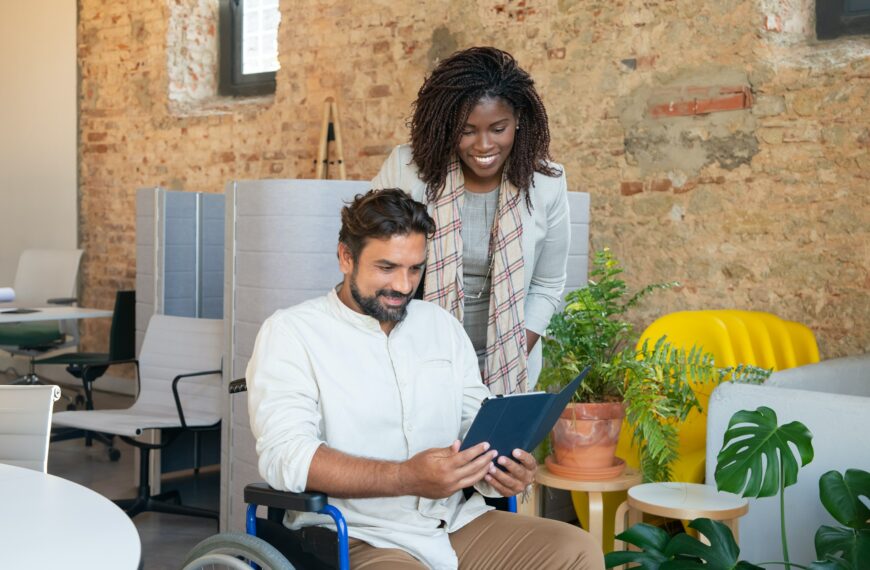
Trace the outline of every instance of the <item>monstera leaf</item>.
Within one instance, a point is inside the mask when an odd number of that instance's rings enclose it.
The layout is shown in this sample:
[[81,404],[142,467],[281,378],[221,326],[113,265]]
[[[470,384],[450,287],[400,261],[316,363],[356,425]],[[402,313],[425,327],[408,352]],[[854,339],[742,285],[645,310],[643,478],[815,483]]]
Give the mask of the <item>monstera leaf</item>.
[[605,566],[609,568],[631,562],[638,563],[643,570],[763,570],[760,566],[738,560],[739,550],[728,527],[720,522],[700,517],[688,525],[697,530],[710,540],[711,545],[707,545],[683,532],[671,538],[663,529],[641,523],[620,534],[617,538],[640,548],[643,552],[629,551],[608,553],[605,557]]
[[856,469],[848,469],[844,475],[836,471],[828,471],[819,479],[820,498],[827,511],[840,523],[852,529],[859,529],[870,528],[870,508],[861,500],[862,496],[870,501],[870,473]]
[[740,494],[745,497],[768,497],[776,495],[780,488],[792,485],[797,481],[798,465],[790,445],[794,445],[800,457],[801,465],[805,467],[813,458],[812,435],[806,427],[798,421],[778,427],[776,413],[768,407],[760,407],[754,411],[743,410],[734,414],[724,435],[723,447],[718,455],[715,476],[718,489]]
[[856,569],[861,568],[859,561],[870,561],[870,510],[860,497],[870,499],[870,472],[850,468],[844,475],[836,471],[829,471],[820,478],[819,483],[821,501],[832,517],[848,528],[825,526],[820,527],[815,536],[815,543],[817,558],[834,563],[836,568],[845,568]]
[[839,558],[812,562],[807,568],[807,570],[854,570],[850,564]]
[[616,551],[605,554],[605,567],[609,568],[632,562],[639,564],[643,570],[658,570],[668,558],[664,552],[670,540],[669,535],[660,528],[643,523],[639,523],[616,536],[616,538],[641,549],[641,551]]
[[[762,567],[743,561],[738,561],[739,549],[729,528],[723,523],[705,518],[698,518],[689,523],[689,527],[698,531],[709,540],[710,546],[685,533],[677,534],[670,542],[665,552],[674,559],[662,566],[662,570],[685,570],[701,568],[708,570],[762,570]],[[705,564],[701,566],[697,560],[702,560]]]

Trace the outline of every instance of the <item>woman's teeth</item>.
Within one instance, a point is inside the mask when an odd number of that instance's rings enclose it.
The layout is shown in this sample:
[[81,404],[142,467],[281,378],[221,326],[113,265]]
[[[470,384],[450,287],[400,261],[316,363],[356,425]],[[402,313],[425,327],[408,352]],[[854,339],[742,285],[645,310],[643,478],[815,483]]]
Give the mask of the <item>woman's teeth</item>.
[[472,157],[477,164],[481,166],[488,166],[492,164],[496,159],[498,155],[491,155],[482,157],[474,156]]

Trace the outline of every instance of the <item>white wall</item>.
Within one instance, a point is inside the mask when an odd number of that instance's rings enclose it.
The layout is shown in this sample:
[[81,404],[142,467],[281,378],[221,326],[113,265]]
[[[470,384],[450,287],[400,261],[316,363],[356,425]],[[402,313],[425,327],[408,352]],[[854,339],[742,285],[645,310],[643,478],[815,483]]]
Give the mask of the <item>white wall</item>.
[[77,91],[76,46],[77,0],[3,0],[3,16],[0,20],[0,286],[11,285],[20,252],[26,248],[75,248],[77,243]]

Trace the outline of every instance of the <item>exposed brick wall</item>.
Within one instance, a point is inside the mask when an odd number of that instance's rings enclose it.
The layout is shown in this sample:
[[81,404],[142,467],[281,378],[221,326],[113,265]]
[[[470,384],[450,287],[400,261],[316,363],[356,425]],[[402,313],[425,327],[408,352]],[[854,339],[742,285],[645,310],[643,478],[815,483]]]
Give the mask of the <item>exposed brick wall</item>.
[[[79,59],[81,70],[81,241],[84,248],[83,303],[109,307],[114,289],[134,284],[134,194],[137,187],[156,185],[217,193],[233,178],[300,178],[313,176],[323,98],[335,94],[341,106],[345,154],[350,178],[371,178],[393,144],[406,141],[409,106],[434,59],[473,44],[492,44],[512,52],[535,77],[551,117],[553,158],[565,164],[571,188],[592,194],[592,246],[610,246],[624,263],[629,284],[678,279],[682,289],[658,295],[632,316],[640,324],[673,310],[728,307],[765,310],[808,324],[817,334],[825,357],[870,351],[870,235],[870,49],[866,38],[816,46],[802,37],[784,42],[783,28],[804,33],[798,9],[777,15],[776,8],[788,4],[768,0],[540,1],[420,2],[295,0],[282,2],[278,83],[276,97],[196,114],[170,105],[167,61],[179,50],[167,40],[182,37],[172,16],[189,8],[200,16],[191,29],[208,31],[201,0],[163,0],[112,1],[80,0]],[[752,96],[729,110],[697,115],[698,105],[678,116],[643,114],[669,94],[706,93],[701,99],[714,101],[723,87],[746,88]],[[91,322],[89,339],[105,333]],[[189,80],[183,89],[197,92]]]

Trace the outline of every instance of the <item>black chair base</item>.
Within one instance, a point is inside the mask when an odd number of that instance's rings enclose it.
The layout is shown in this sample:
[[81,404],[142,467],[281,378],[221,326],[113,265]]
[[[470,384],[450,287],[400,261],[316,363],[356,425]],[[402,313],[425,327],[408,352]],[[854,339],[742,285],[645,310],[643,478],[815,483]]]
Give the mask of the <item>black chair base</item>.
[[39,377],[34,373],[31,372],[17,378],[10,383],[10,385],[39,385],[43,384]]
[[[28,373],[18,377],[16,379],[9,383],[9,385],[47,385],[33,370],[33,364],[31,364],[31,369]],[[61,399],[63,399],[70,403],[71,408],[68,406],[69,409],[75,409],[74,403],[74,399],[64,393],[61,387]]]
[[122,440],[138,448],[140,453],[139,478],[137,497],[112,501],[122,509],[132,518],[143,512],[154,512],[202,517],[216,520],[220,517],[217,511],[195,507],[181,505],[181,497],[179,491],[171,491],[155,495],[150,495],[150,453],[152,449],[157,449],[165,447],[161,445],[140,443],[133,439],[125,436],[120,436]]
[[176,490],[147,497],[139,497],[128,499],[123,499],[112,501],[122,509],[132,518],[143,512],[153,512],[194,516],[205,518],[218,519],[218,513],[211,510],[187,506],[180,504],[180,495]]

